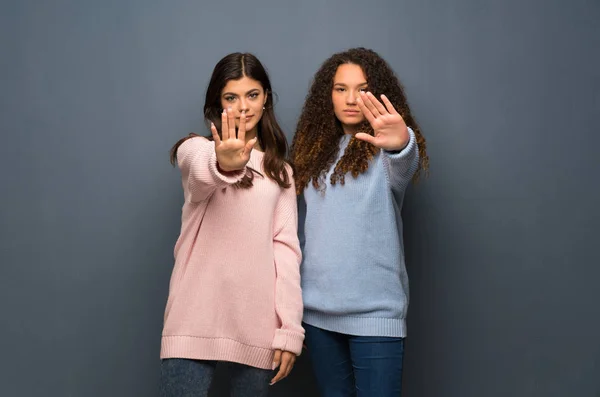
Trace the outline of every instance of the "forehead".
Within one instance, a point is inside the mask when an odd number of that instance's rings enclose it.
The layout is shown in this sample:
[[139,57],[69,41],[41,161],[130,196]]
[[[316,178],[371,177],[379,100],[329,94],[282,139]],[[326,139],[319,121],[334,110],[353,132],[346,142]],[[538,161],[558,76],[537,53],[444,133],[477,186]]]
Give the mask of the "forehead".
[[236,80],[229,80],[223,89],[223,92],[239,93],[243,93],[242,94],[255,89],[258,89],[262,91],[262,86],[259,81],[250,78],[245,76],[240,79]]
[[362,69],[359,65],[353,64],[341,64],[338,68],[334,77],[334,83],[353,84],[360,84],[366,82],[366,77]]

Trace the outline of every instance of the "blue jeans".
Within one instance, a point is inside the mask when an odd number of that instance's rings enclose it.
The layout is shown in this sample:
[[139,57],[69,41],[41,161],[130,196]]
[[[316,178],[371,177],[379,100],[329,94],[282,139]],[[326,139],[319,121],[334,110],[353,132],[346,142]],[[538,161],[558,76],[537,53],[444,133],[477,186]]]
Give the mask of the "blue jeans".
[[[207,397],[210,388],[217,363],[216,361],[204,361],[173,358],[161,360],[161,380],[160,393],[161,397]],[[269,382],[274,375],[273,371],[247,366],[242,364],[226,362],[225,365],[229,366],[231,397],[267,397],[269,389]]]
[[355,336],[328,331],[304,323],[306,343],[321,397],[397,397],[401,396],[404,343],[403,338],[385,337]]

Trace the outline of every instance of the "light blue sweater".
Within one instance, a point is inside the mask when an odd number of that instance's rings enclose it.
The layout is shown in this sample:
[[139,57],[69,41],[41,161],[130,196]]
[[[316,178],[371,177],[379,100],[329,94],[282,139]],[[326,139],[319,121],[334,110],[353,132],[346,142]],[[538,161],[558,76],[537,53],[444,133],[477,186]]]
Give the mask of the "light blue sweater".
[[[333,165],[326,177],[326,188],[323,194],[309,185],[305,190],[306,215],[303,231],[300,235],[303,252],[301,271],[304,306],[304,323],[324,329],[351,335],[406,337],[406,325],[405,318],[408,306],[408,279],[404,261],[404,255],[401,212],[405,190],[418,166],[418,149],[414,132],[409,129],[410,139],[408,144],[399,154],[382,151],[372,160],[367,171],[356,178],[346,174],[345,185],[330,185],[329,178],[334,169]],[[347,134],[341,139],[338,159],[342,156],[351,137]]]

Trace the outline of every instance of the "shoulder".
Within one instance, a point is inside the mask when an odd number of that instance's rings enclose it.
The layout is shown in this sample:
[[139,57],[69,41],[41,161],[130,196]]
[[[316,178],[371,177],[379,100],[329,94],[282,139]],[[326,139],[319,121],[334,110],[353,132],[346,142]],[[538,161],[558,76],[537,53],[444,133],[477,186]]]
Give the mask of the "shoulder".
[[214,142],[210,141],[206,138],[201,136],[191,136],[184,140],[177,149],[177,157],[180,161],[188,157],[192,154],[200,152],[204,150],[214,150]]
[[179,151],[183,152],[184,151],[188,151],[191,149],[204,146],[210,145],[214,145],[214,142],[210,141],[204,137],[195,135],[190,137],[181,143],[181,146],[179,146]]
[[199,156],[203,157],[214,151],[214,142],[210,141],[204,137],[196,135],[192,135],[181,140],[175,154],[177,161],[178,168],[187,167]]
[[290,179],[292,181],[293,181],[294,175],[294,171],[292,166],[287,162],[285,162],[284,165],[284,171]]

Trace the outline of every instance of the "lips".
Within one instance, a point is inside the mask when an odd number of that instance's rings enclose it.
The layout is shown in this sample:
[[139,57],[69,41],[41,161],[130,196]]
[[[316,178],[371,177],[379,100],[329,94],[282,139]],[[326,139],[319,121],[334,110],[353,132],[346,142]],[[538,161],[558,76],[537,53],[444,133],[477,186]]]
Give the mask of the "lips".
[[359,115],[360,113],[360,111],[358,110],[351,110],[347,109],[349,110],[344,110],[344,114],[349,115]]

